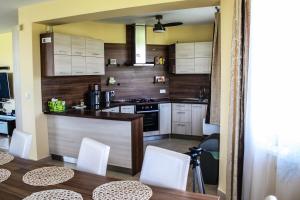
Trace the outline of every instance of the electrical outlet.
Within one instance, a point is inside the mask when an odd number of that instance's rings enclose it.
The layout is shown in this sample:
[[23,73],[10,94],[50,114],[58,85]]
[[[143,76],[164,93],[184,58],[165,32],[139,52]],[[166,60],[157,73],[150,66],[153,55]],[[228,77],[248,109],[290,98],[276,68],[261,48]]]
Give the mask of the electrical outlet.
[[166,89],[160,89],[160,94],[165,94],[166,93]]

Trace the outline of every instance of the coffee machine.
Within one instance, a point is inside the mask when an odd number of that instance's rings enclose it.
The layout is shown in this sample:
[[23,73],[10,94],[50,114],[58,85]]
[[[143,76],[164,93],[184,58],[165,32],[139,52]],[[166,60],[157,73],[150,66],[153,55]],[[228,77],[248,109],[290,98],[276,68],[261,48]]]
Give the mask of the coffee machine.
[[90,88],[87,94],[86,100],[86,104],[89,109],[100,109],[101,97],[101,92],[98,84],[96,84],[91,87]]
[[103,106],[108,107],[109,107],[111,102],[113,99],[115,95],[115,91],[103,91],[101,95],[101,101],[103,104]]

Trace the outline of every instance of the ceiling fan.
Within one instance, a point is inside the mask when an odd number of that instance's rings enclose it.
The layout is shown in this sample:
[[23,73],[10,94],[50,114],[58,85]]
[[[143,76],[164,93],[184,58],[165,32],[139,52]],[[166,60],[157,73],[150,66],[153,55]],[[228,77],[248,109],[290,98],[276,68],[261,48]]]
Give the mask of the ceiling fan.
[[156,15],[155,17],[157,21],[157,22],[155,25],[154,23],[153,32],[157,33],[161,33],[165,32],[166,28],[165,30],[165,27],[169,27],[181,25],[184,23],[180,22],[175,22],[163,24],[159,21],[163,19],[163,16],[161,15]]

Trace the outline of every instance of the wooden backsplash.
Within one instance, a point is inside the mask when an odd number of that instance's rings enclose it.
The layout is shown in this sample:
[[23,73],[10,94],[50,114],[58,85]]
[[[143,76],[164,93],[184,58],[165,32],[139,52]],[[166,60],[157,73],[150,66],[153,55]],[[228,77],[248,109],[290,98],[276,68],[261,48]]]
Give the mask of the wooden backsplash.
[[169,82],[170,98],[198,98],[200,89],[205,88],[209,89],[210,87],[210,75],[202,74],[204,75],[178,75],[170,74],[169,77]]
[[69,77],[65,76],[67,77],[42,77],[41,86],[42,84],[42,94],[43,110],[47,110],[47,102],[53,97],[60,98],[66,101],[67,105],[69,106],[79,104],[80,100],[84,98],[84,94],[88,91],[89,85],[97,84],[101,84],[101,77],[99,76],[83,76]]
[[[195,98],[199,97],[199,90],[202,88],[210,88],[210,84],[209,75],[176,75],[168,73],[167,62],[164,67],[160,65],[153,67],[139,67],[127,66],[130,62],[130,54],[127,52],[129,47],[125,44],[105,44],[105,59],[107,64],[109,58],[117,58],[120,67],[106,67],[106,71],[105,76],[86,76],[64,77],[42,77],[42,92],[43,110],[47,110],[47,102],[53,97],[64,99],[68,106],[78,104],[88,90],[89,86],[95,84],[101,84],[101,90],[116,90],[116,99],[141,98]],[[155,56],[160,56],[167,57],[168,53],[168,46],[164,45],[147,45],[147,62],[152,62]],[[155,75],[164,75],[166,78],[166,83],[155,84],[153,83]],[[113,76],[119,84],[112,85],[107,85],[107,78]],[[160,94],[160,89],[166,89],[166,94]]]

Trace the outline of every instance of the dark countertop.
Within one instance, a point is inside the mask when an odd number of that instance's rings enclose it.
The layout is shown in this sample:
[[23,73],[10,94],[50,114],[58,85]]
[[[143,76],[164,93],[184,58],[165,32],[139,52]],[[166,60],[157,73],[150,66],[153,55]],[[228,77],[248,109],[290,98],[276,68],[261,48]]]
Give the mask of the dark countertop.
[[109,112],[105,112],[89,110],[79,110],[71,109],[64,112],[56,113],[58,112],[44,112],[45,114],[50,115],[66,116],[73,117],[91,118],[96,119],[113,120],[122,121],[132,121],[139,118],[143,117],[143,115],[137,114],[116,113]]
[[[143,117],[143,115],[137,114],[115,113],[111,112],[101,112],[101,110],[96,111],[94,110],[89,110],[85,109],[83,110],[69,109],[66,111],[61,113],[45,111],[44,113],[50,115],[68,116],[73,117],[91,118],[98,119],[114,120],[121,121],[132,121],[141,117]],[[121,101],[117,102],[117,101],[111,103],[105,107],[100,108],[103,110],[116,107],[118,106],[135,105],[155,104],[156,103],[177,103],[198,104],[207,104],[207,102],[201,101],[199,99],[187,98],[183,98],[181,99],[155,99],[155,101],[151,102],[136,103],[132,102]]]

